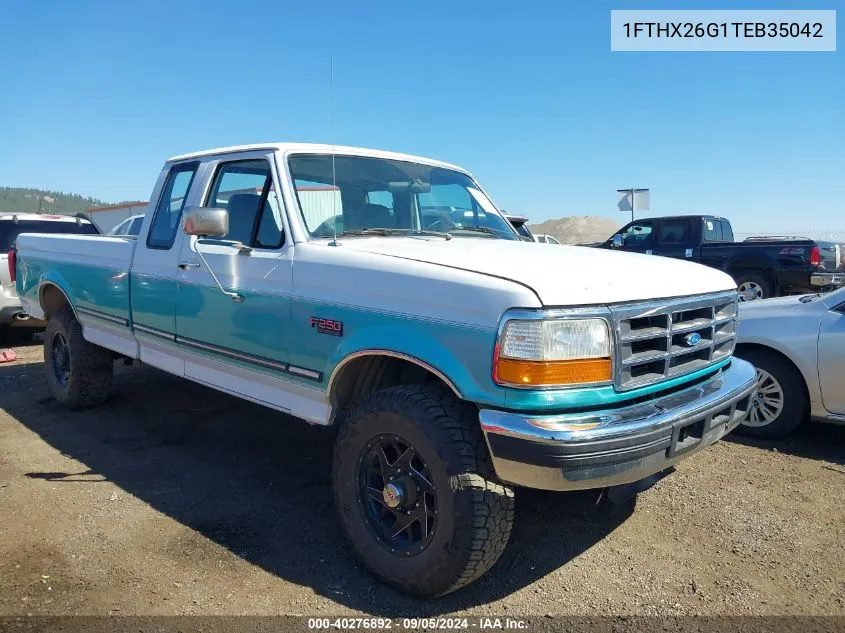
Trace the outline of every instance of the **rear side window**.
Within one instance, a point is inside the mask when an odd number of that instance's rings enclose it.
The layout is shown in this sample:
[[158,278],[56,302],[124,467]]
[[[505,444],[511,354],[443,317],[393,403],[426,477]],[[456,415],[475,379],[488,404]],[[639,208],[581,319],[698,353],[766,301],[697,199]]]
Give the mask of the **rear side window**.
[[722,227],[722,240],[728,242],[733,242],[734,238],[731,227],[730,223],[726,220],[721,220],[720,223]]
[[720,221],[712,219],[703,219],[703,237],[704,241],[723,241],[722,234],[722,224]]
[[98,234],[99,232],[93,224],[87,222],[81,223],[60,221],[32,220],[23,220],[16,222],[9,220],[5,220],[0,223],[0,253],[5,253],[11,249],[20,234],[27,233],[72,234]]
[[688,243],[689,231],[690,224],[688,220],[669,220],[662,223],[660,240],[662,245],[682,245]]
[[173,245],[188,193],[199,164],[198,162],[175,165],[169,173],[154,215],[147,239],[147,247],[159,249],[170,249]]
[[274,249],[279,248],[283,242],[283,224],[280,203],[275,191],[269,161],[262,159],[222,163],[218,170],[206,206],[227,209],[229,216],[229,233],[221,239],[236,241],[252,247]]

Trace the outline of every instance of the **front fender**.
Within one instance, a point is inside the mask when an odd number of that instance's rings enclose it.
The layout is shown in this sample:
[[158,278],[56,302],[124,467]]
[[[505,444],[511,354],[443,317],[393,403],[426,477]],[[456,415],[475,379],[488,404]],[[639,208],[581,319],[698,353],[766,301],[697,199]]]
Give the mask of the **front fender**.
[[461,398],[474,402],[503,406],[505,399],[505,390],[492,383],[492,359],[496,335],[495,331],[448,324],[423,325],[416,322],[411,328],[394,325],[377,326],[357,331],[337,347],[327,362],[324,375],[330,376],[328,387],[330,394],[333,380],[347,362],[364,355],[390,355],[404,358],[429,369],[440,376]]

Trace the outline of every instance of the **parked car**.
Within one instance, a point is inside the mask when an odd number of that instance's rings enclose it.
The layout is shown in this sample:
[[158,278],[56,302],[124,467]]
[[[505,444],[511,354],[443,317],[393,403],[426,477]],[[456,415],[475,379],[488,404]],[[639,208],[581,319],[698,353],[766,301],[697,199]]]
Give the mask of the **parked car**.
[[98,234],[98,229],[90,221],[77,217],[57,215],[26,213],[0,215],[0,328],[11,325],[20,326],[44,326],[43,322],[32,320],[29,315],[23,308],[16,292],[14,281],[11,277],[10,268],[14,266],[15,254],[14,248],[17,237],[22,233],[57,233]]
[[536,237],[538,242],[542,243],[555,244],[560,245],[561,243],[554,237],[550,235],[542,234],[538,234]]
[[742,305],[739,311],[738,332],[736,355],[754,364],[758,375],[758,391],[748,416],[740,428],[742,433],[759,437],[775,438],[785,436],[809,418],[845,425],[845,288],[834,292],[773,299]]
[[[514,516],[514,485],[554,490],[645,488],[680,461],[720,439],[742,421],[757,385],[753,366],[733,357],[737,301],[734,281],[725,273],[695,264],[599,250],[539,248],[523,243],[467,170],[440,161],[375,150],[301,144],[269,144],[218,149],[168,159],[151,196],[151,213],[138,238],[20,236],[16,282],[28,312],[50,320],[44,339],[46,380],[57,402],[73,408],[100,404],[107,400],[115,357],[133,359],[319,425],[339,424],[332,466],[335,504],[342,527],[355,551],[376,577],[405,592],[429,597],[448,593],[475,580],[494,564],[507,544]],[[326,210],[321,197],[299,196],[300,189],[337,191]],[[254,193],[222,194],[255,186]],[[422,211],[447,208],[447,215]]]
[[144,214],[140,214],[131,216],[120,223],[109,231],[108,235],[137,236],[140,232],[144,217]]
[[689,215],[643,219],[628,224],[598,247],[692,260],[724,271],[732,276],[738,287],[740,301],[749,301],[789,294],[831,290],[843,286],[845,276],[835,271],[837,266],[834,252],[826,248],[823,243],[808,239],[770,239],[734,242],[732,227],[727,219],[714,216]]

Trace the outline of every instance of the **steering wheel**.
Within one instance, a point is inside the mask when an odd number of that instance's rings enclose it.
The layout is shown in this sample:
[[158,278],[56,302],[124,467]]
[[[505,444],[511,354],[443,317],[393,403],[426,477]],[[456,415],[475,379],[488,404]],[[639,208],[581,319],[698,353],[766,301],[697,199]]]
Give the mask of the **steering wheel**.
[[455,227],[455,224],[446,218],[440,217],[430,224],[423,229],[427,230],[443,232],[447,232]]

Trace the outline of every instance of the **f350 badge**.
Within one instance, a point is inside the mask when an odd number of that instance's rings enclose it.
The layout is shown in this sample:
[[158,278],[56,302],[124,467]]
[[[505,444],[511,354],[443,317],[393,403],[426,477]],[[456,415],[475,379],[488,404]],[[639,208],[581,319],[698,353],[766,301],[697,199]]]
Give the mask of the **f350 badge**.
[[314,329],[316,329],[318,333],[336,336],[343,336],[343,322],[335,320],[316,317],[310,317],[310,326]]

